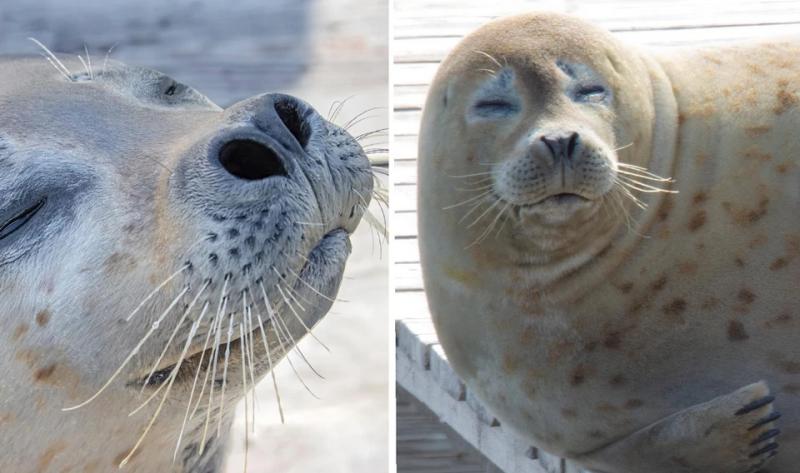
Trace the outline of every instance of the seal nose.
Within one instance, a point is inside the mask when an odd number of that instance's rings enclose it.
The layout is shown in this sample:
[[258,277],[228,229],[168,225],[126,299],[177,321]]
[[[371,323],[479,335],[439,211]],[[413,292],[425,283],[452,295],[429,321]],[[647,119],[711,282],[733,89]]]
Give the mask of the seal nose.
[[244,109],[251,113],[253,121],[259,131],[264,133],[264,140],[236,137],[227,142],[219,148],[218,155],[219,162],[226,171],[239,178],[247,180],[262,180],[276,175],[288,176],[287,167],[294,160],[304,153],[312,135],[315,112],[311,107],[295,97],[283,94],[266,94],[243,104]]
[[299,144],[301,148],[305,149],[310,138],[312,128],[308,122],[309,116],[314,111],[312,109],[294,97],[282,94],[274,94],[274,107],[279,119]]
[[579,134],[576,132],[570,132],[562,134],[546,135],[541,137],[541,141],[543,141],[550,151],[555,162],[562,158],[566,159],[568,161],[572,161],[579,138]]
[[278,175],[286,176],[287,172],[280,158],[275,151],[262,144],[255,141],[244,139],[235,139],[224,144],[220,149],[218,158],[223,168],[231,174],[239,178],[247,180],[259,180]]

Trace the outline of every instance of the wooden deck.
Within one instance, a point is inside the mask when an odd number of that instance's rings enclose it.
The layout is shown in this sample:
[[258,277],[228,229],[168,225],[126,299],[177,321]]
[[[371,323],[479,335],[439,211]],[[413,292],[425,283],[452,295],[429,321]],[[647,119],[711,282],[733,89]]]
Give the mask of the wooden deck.
[[[410,397],[403,400],[405,404],[420,403],[438,417],[398,429],[398,472],[472,471],[459,469],[455,463],[443,467],[441,459],[453,457],[461,447],[441,443],[422,446],[418,440],[426,429],[431,440],[445,430],[440,420],[504,472],[563,473],[577,471],[568,463],[538,450],[505,431],[502,426],[455,376],[437,340],[429,315],[422,283],[417,242],[416,192],[417,136],[422,108],[429,84],[441,60],[464,35],[495,17],[535,10],[549,10],[575,14],[615,32],[625,42],[650,47],[665,48],[800,33],[800,3],[793,1],[733,1],[595,0],[518,1],[394,0],[393,38],[392,205],[392,266],[393,291],[391,305],[396,322],[397,338],[397,382]],[[402,418],[407,408],[398,408],[398,426],[405,425]],[[432,452],[437,444],[442,451]]]

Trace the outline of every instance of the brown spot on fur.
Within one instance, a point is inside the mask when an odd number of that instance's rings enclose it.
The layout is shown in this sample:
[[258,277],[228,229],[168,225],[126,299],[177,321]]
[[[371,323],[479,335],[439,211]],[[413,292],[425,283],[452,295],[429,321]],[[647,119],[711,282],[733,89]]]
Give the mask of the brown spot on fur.
[[606,413],[617,412],[619,409],[615,406],[607,402],[603,402],[595,406],[595,410]]
[[751,225],[755,223],[765,216],[767,212],[769,202],[769,198],[763,195],[755,208],[736,208],[729,202],[723,202],[722,205],[732,218],[734,222],[740,225]]
[[55,370],[57,366],[54,362],[42,368],[37,369],[34,374],[34,379],[38,382],[43,382],[48,380]]
[[640,399],[630,399],[626,401],[624,405],[625,409],[631,410],[639,408],[643,406],[644,402]]
[[590,371],[588,367],[584,364],[580,364],[574,368],[570,375],[570,384],[573,386],[577,386],[583,384],[588,376],[590,375]]
[[[112,462],[113,466],[117,468],[118,468],[122,461],[127,457],[130,452],[130,449],[127,449],[116,456]],[[132,456],[131,459],[135,458],[139,453],[142,449],[140,448],[135,451]]]
[[50,318],[50,313],[47,309],[43,309],[36,314],[35,318],[36,322],[40,327],[44,326],[49,322]]
[[663,313],[669,317],[683,324],[684,320],[682,314],[686,311],[687,307],[687,302],[681,298],[677,298],[669,303],[664,305],[662,308]]
[[573,419],[577,417],[577,411],[571,408],[561,408],[561,413],[563,417],[569,419]]
[[10,424],[15,419],[15,415],[12,413],[0,413],[0,427],[1,427],[5,424]]
[[659,221],[665,221],[668,217],[674,205],[673,199],[668,195],[663,198],[663,199],[661,204],[657,212],[657,217]]
[[662,274],[660,277],[651,284],[651,289],[653,292],[657,292],[661,290],[665,287],[668,280],[666,274]]
[[782,391],[793,395],[800,395],[800,383],[790,383],[782,386]]
[[46,471],[57,455],[63,451],[67,448],[67,444],[62,441],[57,441],[48,447],[42,454],[39,458],[37,462],[37,471]]
[[727,331],[727,335],[729,340],[734,342],[738,342],[743,341],[749,339],[749,336],[746,331],[744,326],[741,322],[734,320],[730,320],[728,326]]
[[520,335],[520,343],[527,345],[531,344],[536,338],[536,331],[533,326],[526,326],[522,331]]
[[796,105],[800,102],[796,93],[788,90],[789,82],[784,79],[778,81],[777,104],[774,110],[775,115],[779,115],[784,113]]
[[706,220],[706,214],[705,210],[699,210],[694,213],[689,222],[688,227],[689,231],[694,232],[700,228],[705,224]]
[[606,348],[611,350],[615,350],[619,349],[622,344],[622,337],[623,335],[621,331],[614,331],[607,334],[603,340],[603,344]]
[[765,234],[760,234],[755,237],[748,242],[748,248],[753,249],[757,248],[764,245],[768,242],[768,238]]
[[593,439],[601,439],[606,438],[607,435],[603,432],[599,430],[593,430],[589,432],[588,431],[588,436]]
[[792,164],[786,163],[781,163],[777,165],[776,164],[775,168],[778,174],[784,175],[788,172],[791,165]]
[[12,340],[17,342],[20,338],[26,334],[29,328],[28,324],[23,322],[23,323],[18,324],[14,331],[12,336]]
[[712,158],[711,157],[708,153],[701,152],[696,155],[696,161],[698,165],[703,165],[708,161]]
[[574,349],[574,342],[566,340],[558,340],[552,345],[548,351],[548,361],[552,364],[558,361],[565,354]]
[[517,370],[519,366],[519,358],[510,353],[506,353],[503,357],[503,369],[505,373],[510,374]]
[[788,324],[793,321],[793,317],[788,313],[782,313],[776,317],[763,323],[766,328],[770,328],[782,326]]
[[132,270],[137,266],[136,259],[133,255],[124,253],[115,252],[106,259],[103,265],[106,272],[114,274],[128,272]]
[[754,138],[760,136],[770,131],[771,127],[766,125],[762,125],[758,126],[745,127],[745,132],[749,138]]
[[755,301],[756,295],[750,290],[746,288],[741,288],[737,295],[737,299],[741,302],[746,304],[750,304]]
[[751,147],[745,151],[744,155],[746,158],[754,160],[760,162],[766,162],[772,159],[772,157],[770,154],[761,152],[756,147]]
[[734,258],[734,263],[737,267],[742,268],[746,266],[745,261],[740,257],[738,256]]
[[627,294],[631,292],[635,285],[631,282],[627,282],[618,286],[618,288],[623,294]]
[[700,191],[696,193],[695,193],[692,199],[692,203],[695,205],[699,205],[707,201],[708,197],[706,193],[704,191]]
[[701,308],[705,310],[709,310],[718,307],[720,303],[719,299],[713,296],[709,296],[705,298],[701,304]]
[[783,257],[779,257],[774,260],[770,265],[770,270],[775,271],[783,268],[787,266],[788,265],[788,261],[787,259]]
[[691,261],[679,263],[678,268],[679,273],[684,274],[696,274],[698,267],[697,263]]
[[609,383],[611,386],[615,386],[617,387],[621,386],[627,383],[627,380],[625,376],[621,374],[618,374],[613,376],[609,379]]
[[785,372],[789,374],[800,374],[800,362],[790,361],[784,361],[779,362],[780,368]]

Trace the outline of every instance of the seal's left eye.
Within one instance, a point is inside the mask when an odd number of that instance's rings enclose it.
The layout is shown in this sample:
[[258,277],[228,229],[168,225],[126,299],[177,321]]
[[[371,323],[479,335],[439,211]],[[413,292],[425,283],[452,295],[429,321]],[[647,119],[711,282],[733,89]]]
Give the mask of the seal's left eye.
[[576,100],[587,101],[597,101],[601,100],[606,96],[607,92],[606,88],[601,85],[590,85],[586,86],[582,86],[577,90],[576,95]]
[[0,225],[0,240],[2,240],[9,236],[22,227],[44,206],[46,199],[42,199],[32,206],[16,215],[6,222]]

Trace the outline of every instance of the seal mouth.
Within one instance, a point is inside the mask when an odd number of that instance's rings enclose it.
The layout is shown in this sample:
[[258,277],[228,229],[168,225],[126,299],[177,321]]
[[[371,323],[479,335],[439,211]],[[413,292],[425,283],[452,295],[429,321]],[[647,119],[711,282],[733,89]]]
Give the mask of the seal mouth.
[[[235,357],[241,350],[240,346],[243,336],[253,340],[260,339],[258,332],[275,326],[275,321],[272,316],[264,317],[259,323],[252,322],[252,328],[241,335],[238,330],[234,330],[234,335],[229,340],[223,336],[222,342],[215,346],[209,346],[203,343],[203,337],[196,335],[197,341],[193,341],[188,351],[181,361],[178,354],[171,358],[166,360],[152,372],[141,373],[133,380],[129,382],[127,386],[157,388],[167,381],[173,372],[180,363],[179,370],[175,377],[175,383],[188,382],[192,381],[198,368],[204,371],[213,367],[212,354],[217,353],[216,362],[218,366],[237,361]],[[350,233],[345,228],[335,228],[323,236],[311,250],[303,265],[296,274],[301,275],[313,264],[320,265],[319,260],[315,264],[310,256],[331,242],[341,241],[345,245],[349,244]],[[303,283],[299,277],[291,289],[298,290]],[[279,317],[280,306],[275,306],[275,317]],[[221,385],[223,379],[215,379],[214,382]],[[226,359],[226,352],[230,353],[230,359]],[[322,262],[326,265],[336,263]]]
[[564,193],[559,193],[547,196],[531,204],[522,205],[519,207],[532,207],[542,205],[569,205],[580,204],[588,202],[591,200],[579,194],[566,192]]

